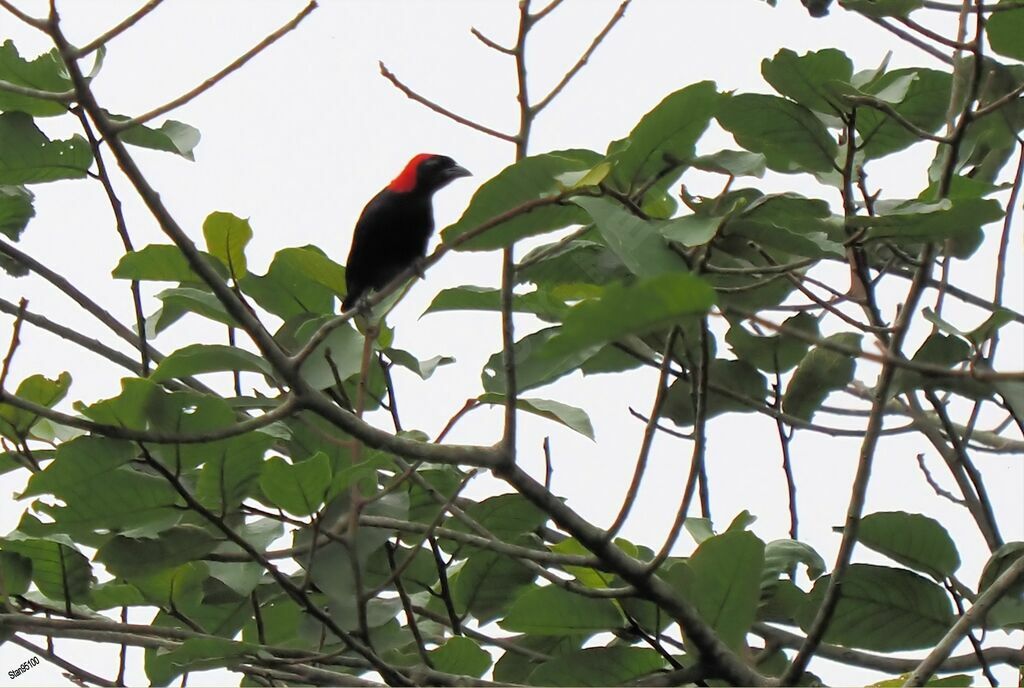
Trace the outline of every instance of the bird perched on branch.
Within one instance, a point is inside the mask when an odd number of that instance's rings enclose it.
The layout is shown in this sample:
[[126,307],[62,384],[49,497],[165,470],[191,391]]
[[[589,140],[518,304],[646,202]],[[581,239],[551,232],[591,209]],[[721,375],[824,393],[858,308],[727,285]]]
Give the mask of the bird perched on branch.
[[347,292],[342,304],[342,312],[351,309],[369,289],[381,289],[399,274],[425,257],[429,239],[434,230],[432,199],[434,193],[457,178],[472,174],[446,155],[420,154],[412,158],[399,175],[367,204],[355,226],[352,243],[346,266],[346,280]]

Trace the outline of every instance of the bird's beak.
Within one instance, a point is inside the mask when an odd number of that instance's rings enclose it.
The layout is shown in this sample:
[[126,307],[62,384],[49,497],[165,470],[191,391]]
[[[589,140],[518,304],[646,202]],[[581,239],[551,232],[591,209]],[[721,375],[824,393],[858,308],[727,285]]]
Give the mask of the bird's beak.
[[457,164],[447,169],[447,175],[449,179],[453,179],[463,177],[472,176],[472,173],[463,167]]

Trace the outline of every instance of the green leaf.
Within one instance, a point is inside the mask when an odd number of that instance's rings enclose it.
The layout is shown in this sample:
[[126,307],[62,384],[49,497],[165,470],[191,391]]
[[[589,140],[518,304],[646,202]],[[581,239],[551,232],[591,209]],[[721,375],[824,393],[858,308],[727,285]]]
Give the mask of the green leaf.
[[[985,627],[991,629],[1001,629],[1007,631],[1024,628],[1024,582],[1017,581],[989,611],[985,619]],[[986,563],[977,586],[979,594],[989,588],[999,576],[1024,555],[1024,542],[1007,542],[994,552]]]
[[763,154],[744,151],[723,150],[716,153],[695,158],[691,162],[692,167],[706,171],[737,177],[744,176],[763,177],[766,170],[766,160]]
[[781,575],[800,564],[806,565],[808,578],[813,580],[819,577],[824,573],[826,566],[825,562],[815,549],[804,543],[790,539],[783,539],[770,542],[765,546],[764,568],[762,572],[760,586],[762,602],[770,597],[779,584]]
[[602,285],[626,278],[631,274],[618,257],[602,243],[584,239],[576,239],[563,244],[556,243],[538,247],[524,256],[517,271],[517,283],[533,283],[540,287],[575,286],[582,284]]
[[767,82],[779,93],[812,110],[831,116],[845,110],[830,83],[834,81],[849,82],[853,74],[853,65],[850,59],[839,49],[829,48],[799,56],[789,49],[782,49],[771,59],[764,59],[761,63],[761,72]]
[[[501,289],[469,285],[443,289],[433,300],[423,314],[447,311],[476,310],[497,312],[501,310]],[[541,289],[527,294],[512,294],[512,311],[532,313],[546,320],[558,320],[567,309],[564,301],[554,297],[551,290]]]
[[65,179],[77,179],[84,178],[93,161],[92,153],[87,141],[77,133],[67,140],[51,141],[36,127],[30,116],[19,112],[6,112],[0,115],[0,185],[41,183]]
[[710,538],[701,543],[687,563],[694,574],[690,598],[706,622],[712,626],[722,640],[733,649],[744,647],[746,634],[755,619],[759,600],[761,572],[764,566],[765,544],[748,531],[731,531]]
[[650,277],[669,272],[687,271],[686,263],[669,248],[656,225],[626,210],[620,203],[606,197],[581,197],[573,200],[576,204],[583,208],[592,219],[605,242],[616,254],[633,274],[642,277]]
[[264,455],[275,440],[269,435],[258,432],[250,432],[230,439],[217,446],[219,450],[208,459],[200,472],[197,485],[196,496],[204,505],[219,513],[223,513],[238,506],[242,500],[251,495],[259,479]]
[[210,292],[202,289],[187,287],[180,287],[163,290],[156,295],[158,299],[162,301],[163,307],[147,321],[147,330],[151,329],[154,335],[162,331],[174,323],[187,313],[193,313],[217,322],[230,326],[237,326],[237,322],[227,311],[217,297]]
[[529,678],[530,685],[547,686],[592,686],[631,685],[639,678],[665,670],[666,660],[653,649],[627,646],[609,646],[588,648],[564,654],[542,664],[533,671]]
[[247,266],[244,250],[254,234],[248,220],[240,218],[230,213],[222,212],[212,212],[205,220],[203,226],[203,232],[209,252],[223,264],[233,278],[240,279],[247,274]]
[[[990,45],[995,52],[1014,59],[1024,61],[1024,43],[1021,39],[1024,34],[1024,8],[1019,8],[993,12],[987,17],[985,27]],[[1007,0],[1003,0],[995,6],[1012,4]]]
[[32,581],[43,595],[54,600],[66,600],[72,602],[85,602],[88,598],[89,588],[96,581],[88,560],[67,536],[57,535],[46,538],[35,538],[15,531],[0,540],[0,550],[20,555],[32,561],[31,572]]
[[[708,376],[709,387],[706,398],[705,415],[709,418],[728,412],[752,413],[763,401],[767,394],[767,386],[764,376],[749,364],[741,360],[711,359]],[[691,381],[679,377],[671,384],[660,414],[681,426],[691,426],[695,421],[695,412]],[[737,397],[751,400],[745,403],[736,398]],[[721,388],[726,391],[719,391],[715,388]]]
[[[946,592],[941,587],[910,571],[866,564],[852,564],[843,577],[839,600],[831,623],[824,637],[825,642],[881,652],[931,648],[942,638],[955,621]],[[811,593],[799,616],[800,627],[807,632],[823,598],[831,576],[823,576],[817,580]]]
[[[785,412],[802,419],[809,421],[831,392],[845,387],[853,378],[855,367],[855,360],[852,355],[817,346],[804,356],[788,384],[782,400],[782,407]],[[862,336],[852,333],[843,333],[829,336],[825,341],[853,349],[859,349]]]
[[244,293],[252,298],[259,306],[285,320],[295,316],[313,314],[334,315],[334,297],[344,294],[344,268],[328,259],[319,248],[312,246],[301,247],[280,249],[275,255],[265,275],[261,276],[249,273],[239,280],[239,285]]
[[878,207],[879,215],[848,218],[847,223],[853,227],[870,227],[866,238],[873,239],[893,238],[918,242],[924,241],[939,242],[948,239],[962,237],[971,232],[975,232],[983,225],[1003,218],[1004,212],[999,202],[994,199],[965,198],[956,200],[944,199],[935,203],[923,203],[916,201],[903,201]]
[[513,604],[504,619],[498,622],[499,626],[508,631],[545,635],[588,634],[617,629],[625,623],[625,619],[613,602],[607,599],[581,597],[554,585],[534,588],[521,595]]
[[463,636],[455,636],[450,638],[441,646],[429,652],[429,656],[435,670],[462,676],[481,677],[490,667],[492,662],[490,654],[482,649],[477,642]]
[[326,454],[319,452],[310,458],[296,463],[290,463],[279,457],[271,457],[264,465],[260,480],[261,490],[274,505],[297,516],[307,516],[317,511],[323,501],[331,480],[330,462]]
[[[507,540],[535,530],[547,522],[549,516],[518,493],[512,493],[493,496],[466,507],[465,511],[498,538]],[[446,525],[456,530],[466,531],[469,529],[461,522],[454,519]]]
[[[739,323],[734,323],[724,338],[738,358],[764,371],[784,373],[796,366],[808,350],[809,344],[804,341],[783,333],[764,336],[750,333]],[[807,313],[799,313],[783,322],[782,327],[805,333],[813,337],[819,337],[819,331],[817,319]]]
[[0,550],[0,593],[6,604],[6,597],[14,595],[21,595],[28,591],[30,585],[32,572],[32,560],[15,552]]
[[[511,651],[506,651],[499,660],[495,663],[493,671],[493,680],[501,682],[519,684],[527,684],[529,676],[536,667],[543,661]],[[553,658],[578,650],[584,638],[583,636],[524,636],[517,638],[516,645],[524,649],[534,651]]]
[[[51,408],[65,397],[71,382],[71,375],[65,371],[55,379],[49,379],[39,373],[24,379],[17,388],[15,395],[23,399],[46,407]],[[0,403],[0,434],[18,443],[27,436],[32,427],[40,418],[36,414],[7,404]]]
[[[303,362],[300,368],[300,373],[305,381],[319,390],[334,386],[338,380],[342,381],[360,373],[365,338],[349,322],[333,329],[326,338]],[[319,328],[334,318],[331,316],[312,319],[300,327],[296,333],[297,340],[302,343],[307,342]]]
[[845,9],[859,12],[866,16],[878,18],[885,17],[905,17],[915,10],[924,6],[923,0],[839,0],[839,4]]
[[692,247],[705,245],[715,237],[723,221],[723,217],[695,213],[695,214],[674,218],[661,223],[660,231],[666,239],[678,242],[687,247]]
[[862,518],[858,532],[859,543],[913,569],[924,572],[939,580],[952,575],[959,568],[960,558],[954,542],[944,527],[937,521],[927,516],[899,511],[873,513]]
[[217,541],[207,530],[193,525],[181,525],[162,531],[154,538],[136,538],[116,535],[98,550],[96,557],[116,577],[129,579],[151,575],[165,569],[172,569],[191,561],[200,559],[215,548]]
[[255,354],[233,346],[210,344],[192,344],[170,354],[158,365],[151,375],[153,381],[158,382],[205,373],[228,371],[245,371],[261,373],[272,378],[274,371],[267,361]]
[[151,281],[202,282],[201,278],[194,272],[178,247],[172,244],[150,244],[136,251],[127,253],[120,259],[112,274],[114,278]]
[[[156,129],[143,125],[137,125],[119,133],[118,137],[125,143],[144,148],[173,153],[191,161],[195,161],[194,150],[201,138],[199,130],[187,124],[174,120],[166,120],[160,127]],[[108,115],[116,122],[131,119],[124,116]]]
[[[480,225],[527,202],[560,194],[563,190],[557,178],[568,172],[589,170],[602,160],[598,154],[590,150],[573,149],[526,157],[509,166],[479,188],[460,220],[441,231],[444,244],[452,245],[468,232]],[[585,214],[571,204],[553,204],[540,207],[494,226],[475,238],[459,244],[458,250],[492,250],[500,248],[520,239],[585,221]]]
[[612,284],[605,288],[598,298],[586,300],[573,307],[567,314],[560,330],[544,344],[540,356],[552,360],[591,349],[631,334],[643,334],[677,322],[682,316],[705,313],[714,302],[714,292],[708,284],[692,274],[679,272],[639,279],[630,285]]
[[394,348],[387,348],[383,352],[391,362],[407,369],[414,373],[424,380],[429,379],[440,366],[448,365],[455,362],[454,357],[438,355],[425,360],[420,360],[407,351]]
[[35,214],[33,205],[34,195],[22,186],[0,186],[0,233],[13,240],[17,241],[30,220]]
[[[552,356],[544,354],[546,343],[560,332],[560,328],[552,327],[530,334],[516,342],[513,347],[517,385],[520,393],[547,384],[576,369],[596,353],[597,347],[589,347],[580,351],[570,351],[560,356]],[[489,393],[504,395],[506,390],[503,353],[499,351],[492,355],[485,364],[481,374],[482,387]]]
[[[68,76],[58,52],[56,48],[29,61],[22,58],[13,42],[7,39],[0,48],[0,79],[16,85],[56,93],[65,92],[73,89],[73,84]],[[18,111],[37,117],[59,116],[68,112],[68,107],[63,103],[42,99],[29,97],[0,90],[0,111],[5,112]]]
[[[924,68],[890,70],[863,88],[864,92],[881,98],[889,87],[903,82],[910,76],[913,80],[902,99],[893,106],[897,112],[919,128],[934,133],[944,124],[948,107],[952,80],[948,73]],[[886,114],[870,107],[862,107],[857,110],[856,129],[860,136],[862,152],[867,159],[879,158],[906,148],[920,140],[917,135],[909,131]]]
[[452,584],[452,598],[457,610],[471,614],[482,624],[491,621],[502,615],[525,588],[533,582],[536,577],[535,573],[513,558],[489,550],[481,550],[471,554],[466,561]]
[[156,661],[146,661],[146,673],[153,686],[166,685],[183,673],[233,666],[241,661],[246,654],[256,654],[256,646],[238,642],[225,638],[204,637],[188,639],[172,650],[155,650]]
[[[966,688],[973,685],[973,677],[965,674],[959,674],[936,678],[931,678],[924,685],[929,687]],[[898,688],[906,685],[911,676],[910,672],[894,678],[881,681],[871,684],[872,688],[876,687],[881,688]]]
[[693,158],[696,144],[714,115],[720,98],[714,81],[703,81],[688,86],[667,96],[641,119],[626,138],[610,145],[607,158],[613,165],[611,181],[623,193],[651,179],[671,165]]
[[132,585],[111,580],[92,587],[88,606],[95,611],[102,611],[123,606],[146,606],[150,604],[138,589]]
[[755,94],[742,94],[725,99],[719,109],[717,117],[722,127],[732,133],[738,143],[747,150],[764,155],[769,168],[781,172],[828,172],[834,170],[838,147],[836,141],[817,117],[809,110],[793,102],[774,96]]
[[[971,349],[967,342],[959,336],[947,335],[938,332],[930,335],[914,355],[912,360],[918,363],[924,363],[952,368],[970,357]],[[890,391],[890,398],[907,391],[915,389],[943,386],[941,379],[910,370],[902,369],[896,371]],[[926,309],[925,318],[929,319],[927,313],[930,309]]]
[[[585,411],[579,408],[551,400],[541,399],[517,398],[516,407],[521,410],[558,422],[593,440],[594,436],[594,430],[588,415]],[[477,398],[481,403],[502,405],[506,402],[504,395],[493,393],[486,393]]]

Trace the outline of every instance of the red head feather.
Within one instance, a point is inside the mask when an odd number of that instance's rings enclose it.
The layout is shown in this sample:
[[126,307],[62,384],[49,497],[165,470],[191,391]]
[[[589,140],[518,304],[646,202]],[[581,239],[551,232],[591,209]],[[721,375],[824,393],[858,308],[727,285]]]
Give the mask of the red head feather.
[[391,191],[400,193],[409,192],[415,189],[417,181],[417,171],[420,164],[429,159],[435,157],[435,154],[422,153],[413,157],[407,164],[401,173],[391,182],[387,188]]

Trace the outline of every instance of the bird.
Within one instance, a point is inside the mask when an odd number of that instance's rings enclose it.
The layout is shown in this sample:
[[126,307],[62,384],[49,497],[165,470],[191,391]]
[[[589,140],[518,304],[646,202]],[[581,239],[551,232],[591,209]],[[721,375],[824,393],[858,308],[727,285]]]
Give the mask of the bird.
[[472,175],[449,156],[426,153],[422,153],[413,157],[395,179],[368,202],[355,225],[345,273],[347,292],[342,303],[342,312],[349,310],[371,289],[381,289],[406,269],[417,264],[426,255],[428,243],[434,229],[432,200],[434,193],[458,178]]

